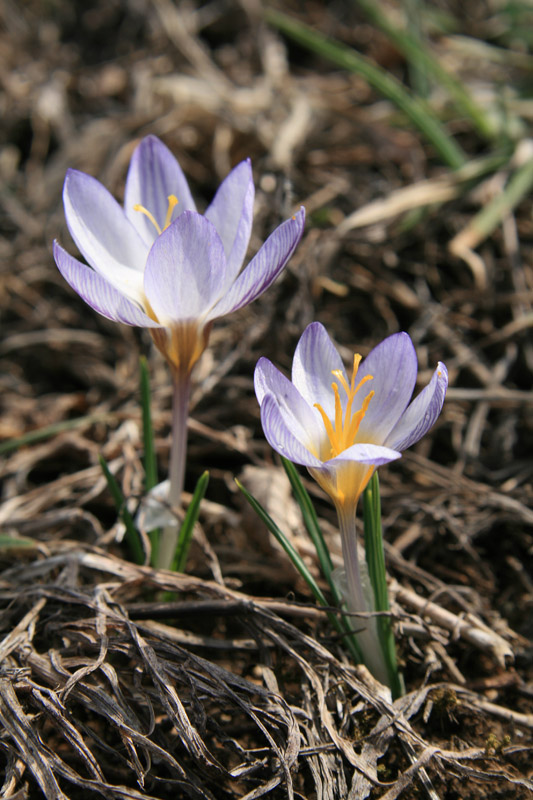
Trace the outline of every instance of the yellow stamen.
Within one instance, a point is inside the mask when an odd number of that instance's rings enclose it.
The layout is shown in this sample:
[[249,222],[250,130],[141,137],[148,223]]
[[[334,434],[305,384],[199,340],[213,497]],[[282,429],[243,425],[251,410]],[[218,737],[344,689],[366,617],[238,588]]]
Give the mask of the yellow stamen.
[[333,443],[335,439],[336,435],[331,422],[329,418],[324,410],[321,405],[317,403],[313,405],[318,410],[322,417],[328,438],[332,446],[332,453],[334,447]]
[[168,206],[163,228],[161,228],[151,212],[140,204],[135,204],[133,207],[134,210],[143,214],[149,219],[154,226],[159,236],[160,234],[168,228],[171,222],[172,214],[175,207],[179,201],[175,195],[172,194],[168,196]]
[[341,445],[341,440],[343,429],[342,410],[342,406],[337,383],[331,384],[335,397],[335,438],[331,445],[338,449]]
[[360,425],[365,415],[371,400],[376,392],[371,391],[366,397],[360,410],[354,414],[345,432],[345,440],[351,443],[346,446],[353,444]]
[[158,224],[153,215],[146,208],[139,204],[134,204],[133,208],[135,211],[140,212],[147,216],[157,230],[158,234],[162,233],[161,229]]
[[[331,449],[331,458],[335,457],[354,444],[361,423],[367,411],[371,400],[375,393],[372,391],[366,396],[360,409],[352,414],[352,407],[355,395],[367,381],[372,380],[374,376],[368,375],[362,378],[356,386],[355,381],[361,358],[359,354],[354,355],[352,376],[349,385],[341,370],[333,370],[332,373],[338,381],[331,384],[335,400],[335,407],[334,422],[332,422],[320,404],[314,404],[322,418]],[[340,384],[346,393],[347,397],[344,419],[338,383]]]
[[168,196],[168,204],[167,213],[165,219],[165,223],[163,229],[164,230],[170,226],[173,211],[175,207],[178,203],[178,198],[172,194]]

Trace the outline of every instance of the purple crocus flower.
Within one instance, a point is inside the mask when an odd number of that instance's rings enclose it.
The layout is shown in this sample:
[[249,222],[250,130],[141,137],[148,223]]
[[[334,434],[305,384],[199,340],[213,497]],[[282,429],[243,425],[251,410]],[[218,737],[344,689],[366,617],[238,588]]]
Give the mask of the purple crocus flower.
[[420,439],[431,427],[441,411],[448,382],[446,366],[439,362],[430,382],[414,401],[410,402],[417,378],[417,358],[411,339],[406,333],[393,334],[371,351],[363,363],[359,355],[354,355],[352,375],[348,377],[340,357],[324,327],[318,323],[311,323],[304,332],[296,348],[290,381],[265,358],[260,359],[255,369],[255,391],[261,407],[261,419],[266,438],[274,449],[286,458],[305,467],[334,502],[338,515],[344,562],[344,578],[341,589],[348,611],[363,616],[358,622],[356,640],[364,661],[373,674],[385,684],[390,680],[387,658],[382,646],[373,612],[374,598],[365,578],[366,566],[360,563],[356,531],[356,506],[376,467],[399,458],[402,451]]
[[361,364],[361,356],[354,355],[352,377],[348,377],[340,357],[325,329],[320,323],[312,323],[305,330],[296,348],[292,370],[292,382],[276,369],[267,358],[260,359],[255,369],[255,391],[261,407],[261,419],[266,438],[275,450],[288,459],[305,466],[338,507],[355,505],[376,467],[400,457],[402,451],[416,442],[430,429],[441,411],[448,382],[446,366],[439,363],[428,386],[410,403],[417,376],[417,357],[410,337],[405,332],[390,336],[374,349]]
[[[179,509],[184,478],[188,405],[192,369],[206,347],[213,321],[250,303],[268,288],[287,263],[302,235],[305,215],[303,208],[294,216],[276,228],[245,269],[241,270],[250,239],[253,212],[254,188],[249,159],[236,166],[221,184],[213,200],[203,215],[197,212],[187,182],[177,161],[163,143],[152,135],[142,140],[134,152],[128,172],[123,209],[97,179],[76,170],[68,170],[64,184],[63,197],[67,224],[73,239],[89,265],[82,264],[54,241],[54,255],[58,268],[71,287],[96,311],[111,320],[149,329],[155,343],[170,365],[174,382],[172,440],[170,458],[168,504]],[[167,567],[172,563],[177,535],[173,518],[164,530],[155,561],[158,566]]]
[[245,269],[241,272],[250,237],[253,213],[254,189],[250,161],[246,160],[236,166],[221,184],[212,202],[203,215],[197,212],[185,177],[177,161],[164,144],[153,135],[141,140],[132,157],[126,183],[124,209],[103,186],[91,176],[71,169],[66,174],[63,196],[66,220],[71,235],[90,267],[75,259],[55,241],[54,255],[58,268],[69,284],[95,311],[112,320],[149,329],[157,346],[175,370],[187,376],[205,348],[213,320],[245,306],[266,290],[285,266],[302,235],[304,223],[304,208],[274,231]]

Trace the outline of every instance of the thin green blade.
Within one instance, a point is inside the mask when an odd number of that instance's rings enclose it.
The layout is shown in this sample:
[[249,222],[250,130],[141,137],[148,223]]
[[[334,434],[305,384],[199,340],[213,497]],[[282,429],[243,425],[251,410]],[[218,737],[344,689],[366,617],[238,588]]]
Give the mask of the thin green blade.
[[206,492],[209,481],[209,472],[205,471],[200,477],[196,485],[192,499],[189,505],[179,532],[175,555],[171,568],[173,571],[184,572],[194,528],[198,519],[201,502]]
[[126,530],[126,541],[132,553],[135,562],[139,564],[144,564],[145,557],[140,536],[136,528],[132,517],[126,506],[126,502],[119,485],[102,456],[98,456],[101,468],[105,477],[117,511],[125,526]]
[[[374,595],[375,609],[379,612],[390,612],[383,543],[379,483],[377,472],[375,471],[363,496],[363,508],[365,551],[369,575]],[[377,626],[380,643],[386,664],[390,687],[394,698],[401,696],[404,692],[403,681],[399,673],[397,664],[395,642],[390,617],[385,615],[377,617]]]

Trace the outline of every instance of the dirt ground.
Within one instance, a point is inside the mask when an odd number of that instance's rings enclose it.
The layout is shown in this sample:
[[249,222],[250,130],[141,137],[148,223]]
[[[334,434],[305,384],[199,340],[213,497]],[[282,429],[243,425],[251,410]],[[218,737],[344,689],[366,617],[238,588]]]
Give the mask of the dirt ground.
[[[532,796],[533,660],[532,486],[533,482],[533,226],[530,181],[486,231],[477,215],[533,164],[529,133],[533,112],[532,14],[528,3],[487,0],[379,3],[398,28],[417,21],[434,56],[480,104],[498,131],[485,138],[436,79],[417,69],[355,2],[264,4],[259,0],[191,2],[164,0],[4,0],[0,4],[0,361],[0,609],[0,798],[165,798],[355,800],[361,798],[467,800]],[[211,477],[184,575],[133,564],[97,457],[105,457],[133,513],[144,493],[138,356],[147,355],[151,374],[153,415],[160,475],[168,465],[171,387],[166,365],[145,331],[115,324],[94,313],[66,284],[52,261],[53,238],[75,253],[64,219],[60,190],[68,166],[91,173],[121,200],[129,158],[141,137],[158,135],[179,159],[202,210],[231,166],[251,157],[257,194],[251,252],[301,204],[308,211],[304,238],[280,279],[256,303],[215,324],[209,348],[197,368],[190,414],[186,493],[206,468]],[[317,562],[278,459],[264,440],[251,375],[262,354],[288,372],[296,341],[312,319],[324,323],[347,362],[399,329],[410,333],[418,352],[421,389],[440,359],[449,367],[450,387],[442,415],[428,436],[380,474],[391,604],[407,695],[394,702],[363,668],[354,666],[287,557],[245,505],[233,481],[238,476],[278,520],[316,577]],[[281,32],[266,9],[276,9],[366,56],[407,88],[429,79],[427,102],[466,158],[454,171],[423,132],[365,79]],[[334,511],[303,470],[337,564],[341,558]]]

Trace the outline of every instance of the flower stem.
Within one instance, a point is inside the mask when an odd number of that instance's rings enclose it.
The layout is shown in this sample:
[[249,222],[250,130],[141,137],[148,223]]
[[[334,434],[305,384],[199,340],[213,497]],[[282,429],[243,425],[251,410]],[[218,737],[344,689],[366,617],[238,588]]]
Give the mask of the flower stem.
[[[183,374],[176,371],[173,376],[174,382],[171,443],[169,473],[170,488],[168,498],[168,502],[171,508],[180,510],[181,506],[181,500],[184,482],[187,441],[187,424],[190,388],[190,374]],[[157,560],[157,567],[168,569],[173,561],[177,544],[179,527],[176,519],[176,524],[166,526],[162,531]]]
[[[369,583],[366,592],[360,569],[356,528],[356,504],[344,504],[338,503],[337,507],[347,585],[346,600],[347,610],[351,613],[366,613],[375,611],[371,597],[372,589]],[[380,642],[375,618],[367,618],[361,617],[351,619],[357,642],[362,652],[365,664],[373,675],[385,685],[389,685],[389,677]]]

